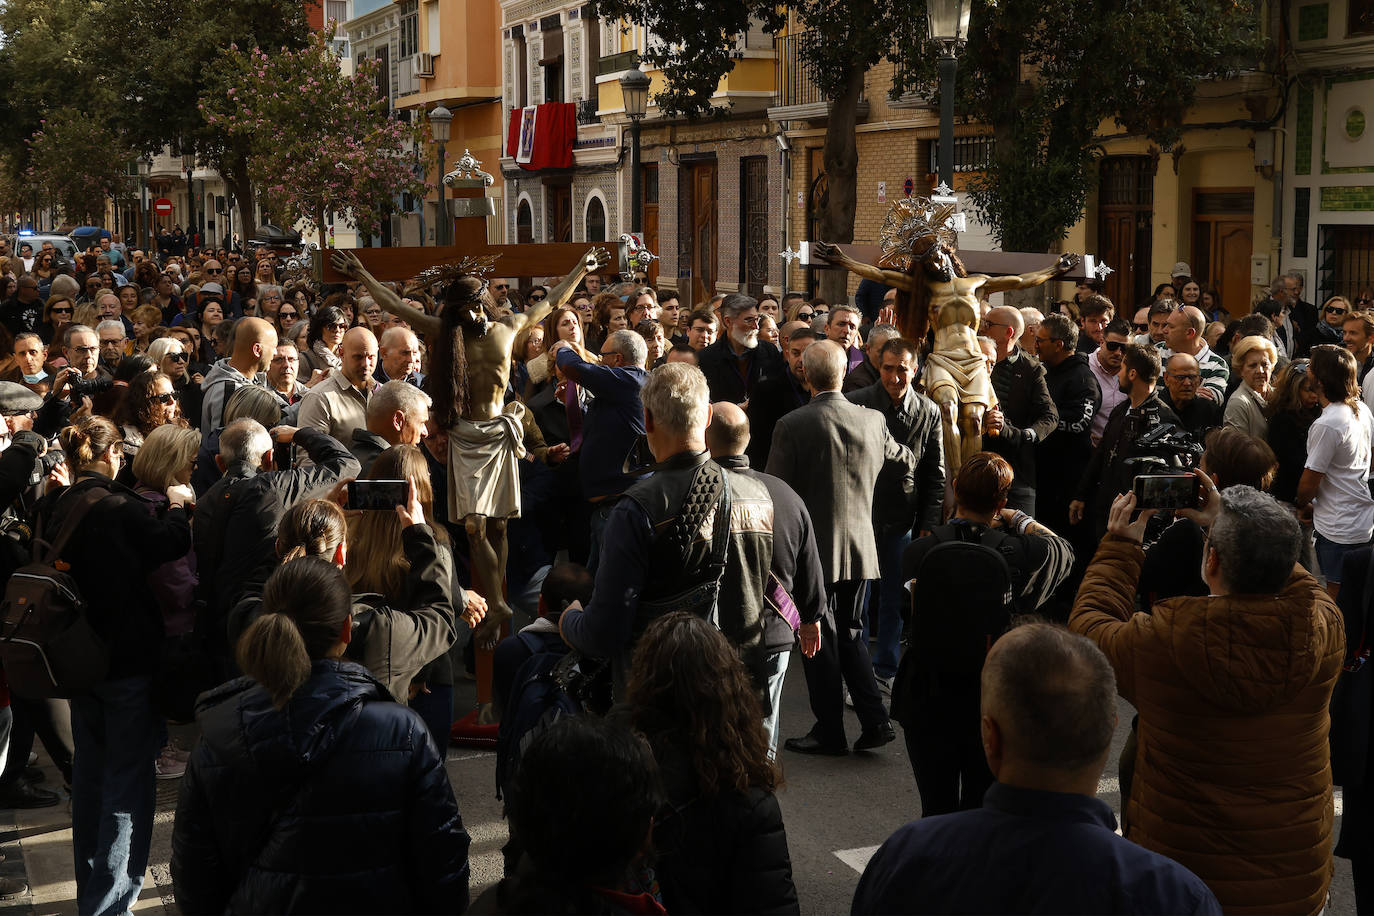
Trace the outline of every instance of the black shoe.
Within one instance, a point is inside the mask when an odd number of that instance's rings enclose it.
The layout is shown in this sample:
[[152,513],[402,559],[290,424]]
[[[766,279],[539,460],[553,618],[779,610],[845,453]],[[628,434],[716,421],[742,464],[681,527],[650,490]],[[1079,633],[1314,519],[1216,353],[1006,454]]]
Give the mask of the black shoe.
[[61,799],[56,793],[33,786],[21,780],[8,786],[0,787],[0,809],[28,809],[50,807],[58,805]]
[[815,736],[813,732],[799,738],[789,738],[784,743],[785,749],[796,753],[812,755],[841,756],[848,755],[848,746],[842,742],[837,744],[823,741]]
[[27,766],[21,776],[22,780],[29,783],[40,783],[46,781],[46,775],[38,766]]
[[22,880],[13,878],[0,878],[0,900],[7,900],[28,894],[29,888],[26,882]]
[[876,749],[895,740],[896,734],[890,720],[873,728],[864,730],[853,746],[856,751]]

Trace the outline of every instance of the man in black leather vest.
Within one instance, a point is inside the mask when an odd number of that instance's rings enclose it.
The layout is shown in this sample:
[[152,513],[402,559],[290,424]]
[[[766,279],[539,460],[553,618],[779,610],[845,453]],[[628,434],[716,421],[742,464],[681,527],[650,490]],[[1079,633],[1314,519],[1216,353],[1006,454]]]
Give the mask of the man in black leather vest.
[[[692,610],[712,618],[739,652],[762,695],[767,686],[764,593],[772,556],[773,505],[766,487],[754,478],[721,467],[709,458],[704,435],[710,415],[708,385],[699,368],[672,362],[654,370],[642,391],[647,441],[656,461],[652,475],[631,486],[609,514],[593,595],[585,609],[574,602],[559,619],[564,641],[587,656],[612,659],[617,686],[622,684],[635,643],[652,619],[674,610]],[[719,543],[715,537],[717,518],[728,490],[728,537]]]

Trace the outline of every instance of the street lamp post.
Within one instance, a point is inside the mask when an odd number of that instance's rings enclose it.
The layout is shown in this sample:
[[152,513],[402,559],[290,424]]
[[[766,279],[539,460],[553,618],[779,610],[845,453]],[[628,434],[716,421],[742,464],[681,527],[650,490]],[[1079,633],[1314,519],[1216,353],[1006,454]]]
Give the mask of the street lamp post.
[[641,232],[641,152],[640,123],[647,112],[647,96],[651,79],[637,66],[623,73],[619,81],[625,113],[630,121],[631,144],[630,177],[631,203],[630,232],[638,238]]
[[145,154],[138,159],[138,170],[140,175],[142,187],[143,229],[143,242],[145,250],[149,252],[149,257],[152,258],[150,206],[149,202],[148,185],[152,162],[151,155]]
[[193,186],[193,173],[195,165],[195,157],[193,153],[187,152],[182,155],[182,163],[186,176],[187,188],[188,222],[187,233],[193,237],[196,233],[196,221],[195,202]]
[[449,233],[451,222],[446,211],[446,187],[444,183],[445,155],[445,145],[449,141],[452,113],[440,102],[430,111],[428,116],[437,150],[438,207],[436,217],[436,246],[449,245]]
[[957,70],[957,46],[967,39],[969,25],[971,0],[927,0],[927,19],[930,40],[942,44],[943,52],[938,61],[939,87],[941,103],[940,132],[938,160],[938,184],[947,189],[953,189],[953,131],[955,79]]

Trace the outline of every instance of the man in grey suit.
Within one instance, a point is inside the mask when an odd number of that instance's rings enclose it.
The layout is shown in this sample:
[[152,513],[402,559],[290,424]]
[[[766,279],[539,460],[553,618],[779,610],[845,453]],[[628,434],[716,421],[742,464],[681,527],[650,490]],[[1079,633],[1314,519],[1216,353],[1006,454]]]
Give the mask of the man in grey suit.
[[942,451],[943,425],[936,404],[911,386],[917,370],[917,345],[912,341],[897,337],[888,339],[876,354],[879,380],[871,385],[845,394],[850,402],[880,412],[892,436],[912,450],[916,466],[915,477],[896,466],[883,469],[876,484],[873,523],[878,545],[881,576],[877,594],[869,601],[869,622],[877,643],[872,657],[875,676],[889,692],[900,660],[902,610],[909,601],[901,571],[902,555],[916,534],[922,536],[941,523],[945,488],[945,475]]
[[912,473],[913,453],[890,435],[882,413],[850,403],[840,392],[847,365],[846,352],[833,342],[823,341],[806,348],[802,366],[813,395],[810,403],[780,418],[775,431],[766,472],[787,482],[802,498],[813,517],[835,631],[834,639],[823,632],[820,653],[803,661],[811,706],[817,722],[806,736],[786,740],[784,747],[797,753],[843,755],[850,749],[844,732],[842,680],[847,685],[863,729],[854,749],[875,749],[895,739],[895,733],[877,687],[867,647],[862,639],[862,610],[867,581],[879,577],[878,556],[872,522],[874,486],[880,472],[890,464]]

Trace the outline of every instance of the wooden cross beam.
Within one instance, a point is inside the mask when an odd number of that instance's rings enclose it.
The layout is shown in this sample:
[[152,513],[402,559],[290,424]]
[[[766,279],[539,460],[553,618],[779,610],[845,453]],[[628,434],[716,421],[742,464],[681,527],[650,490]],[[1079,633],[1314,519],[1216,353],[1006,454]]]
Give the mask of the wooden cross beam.
[[[467,257],[498,256],[493,276],[526,277],[562,276],[592,248],[607,244],[588,242],[492,245],[487,242],[485,215],[472,215],[453,219],[454,244],[449,246],[370,248],[352,249],[355,255],[373,276],[382,281],[405,281],[413,278],[429,267]],[[314,256],[316,278],[328,283],[345,283],[351,280],[331,267],[325,251],[315,251]],[[452,188],[449,199],[470,200],[486,197],[483,187],[460,187]],[[613,264],[605,272],[615,273]]]
[[[998,251],[993,252],[959,249],[956,253],[970,274],[984,274],[990,276],[1005,276],[1026,274],[1044,269],[1053,265],[1059,256],[1054,254]],[[882,253],[878,245],[839,244],[835,246],[855,260],[876,265]],[[1082,258],[1073,269],[1056,278],[1057,281],[1077,281],[1087,278],[1086,267],[1088,258]],[[813,254],[808,265],[814,267],[829,267],[826,263]]]

